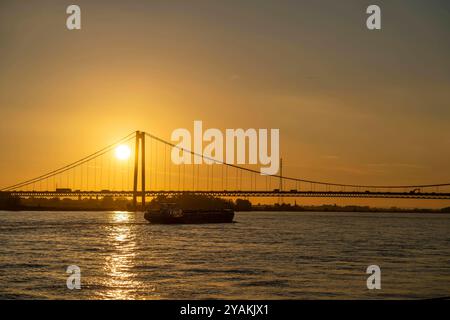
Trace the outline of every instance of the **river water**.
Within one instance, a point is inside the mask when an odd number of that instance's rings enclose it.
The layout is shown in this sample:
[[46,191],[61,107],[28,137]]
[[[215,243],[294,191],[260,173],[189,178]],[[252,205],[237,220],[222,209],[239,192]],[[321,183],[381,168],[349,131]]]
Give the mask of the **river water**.
[[[316,213],[260,212],[236,213],[234,224],[198,225],[151,225],[143,219],[142,213],[112,212],[12,212],[0,211],[0,299],[203,299],[207,298],[272,299],[333,299],[428,298],[450,296],[450,215],[430,214],[370,213]],[[381,269],[381,290],[368,290],[366,268],[370,265],[378,265]],[[70,264],[81,268],[81,290],[68,290],[66,269]]]

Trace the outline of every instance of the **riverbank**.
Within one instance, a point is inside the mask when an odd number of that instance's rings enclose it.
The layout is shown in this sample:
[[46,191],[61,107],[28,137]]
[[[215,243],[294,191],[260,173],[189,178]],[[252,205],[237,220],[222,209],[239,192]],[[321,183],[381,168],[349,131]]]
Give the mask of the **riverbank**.
[[[244,213],[259,212],[276,212],[280,211],[285,212],[355,212],[359,213],[364,212],[370,213],[371,212],[378,213],[376,212],[391,213],[419,213],[446,214],[450,214],[450,207],[438,209],[410,208],[399,208],[395,207],[387,208],[372,207],[350,206],[305,206],[289,207],[285,205],[278,205],[276,206],[254,206],[249,210],[240,210],[236,209],[235,211]],[[0,211],[29,211],[40,212],[63,211],[67,212],[71,211],[76,212],[80,212],[119,211],[127,211],[132,212],[131,207],[127,208],[119,207],[57,207],[35,206],[19,206],[21,207],[9,208],[4,208],[0,207]]]
[[[186,195],[179,195],[172,197],[158,197],[151,200],[147,205],[147,207],[157,208],[161,203],[176,203],[182,208],[210,209],[227,208],[240,212],[253,211],[271,211],[294,212],[381,212],[404,213],[450,213],[450,207],[438,208],[413,208],[391,207],[378,207],[349,205],[343,206],[335,205],[304,205],[284,203],[267,204],[263,205],[259,204],[255,205],[246,199],[242,199],[230,200],[206,196]],[[80,199],[58,198],[32,198],[0,197],[0,210],[17,211],[135,211],[131,200],[124,198],[120,198],[104,197],[99,199],[87,198]]]

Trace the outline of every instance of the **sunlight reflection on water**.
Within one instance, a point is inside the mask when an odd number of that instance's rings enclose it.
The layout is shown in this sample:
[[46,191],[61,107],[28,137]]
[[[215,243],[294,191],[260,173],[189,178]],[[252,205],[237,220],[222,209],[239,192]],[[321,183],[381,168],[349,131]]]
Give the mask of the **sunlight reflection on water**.
[[140,298],[135,295],[136,288],[142,287],[141,281],[136,280],[136,275],[132,270],[136,253],[136,234],[130,224],[124,224],[124,222],[128,222],[130,218],[130,213],[126,212],[114,212],[110,217],[113,223],[106,227],[107,231],[109,245],[113,248],[111,254],[105,257],[104,269],[107,275],[106,280],[105,287],[110,288],[105,292],[99,292],[100,296],[110,299],[135,299]]

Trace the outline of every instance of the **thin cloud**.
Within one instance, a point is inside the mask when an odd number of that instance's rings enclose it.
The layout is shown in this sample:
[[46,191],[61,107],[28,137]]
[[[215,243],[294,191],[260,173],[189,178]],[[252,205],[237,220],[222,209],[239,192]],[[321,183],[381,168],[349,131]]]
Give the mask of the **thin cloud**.
[[340,158],[339,156],[335,155],[326,155],[321,157],[324,159],[335,160]]
[[372,163],[366,165],[370,167],[381,168],[388,168],[392,167],[399,168],[421,169],[426,169],[426,167],[421,165],[405,163]]

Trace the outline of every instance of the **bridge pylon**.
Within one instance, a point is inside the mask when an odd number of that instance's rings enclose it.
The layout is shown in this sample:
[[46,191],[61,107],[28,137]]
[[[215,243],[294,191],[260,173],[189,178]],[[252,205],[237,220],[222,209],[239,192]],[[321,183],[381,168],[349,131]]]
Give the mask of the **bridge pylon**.
[[[145,208],[145,191],[146,193],[145,186],[145,132],[136,131],[135,146],[134,164],[133,199],[133,208],[135,211],[138,209],[137,200],[140,192],[141,198],[141,208],[144,212]],[[138,191],[138,183],[139,161],[139,154],[141,157],[141,192]]]

